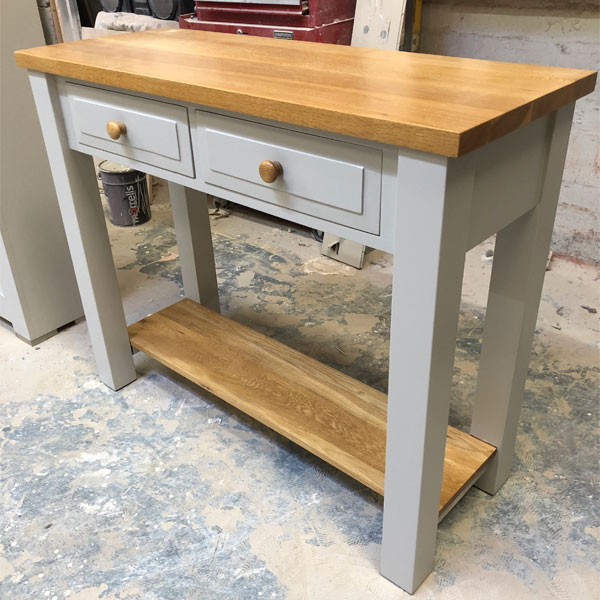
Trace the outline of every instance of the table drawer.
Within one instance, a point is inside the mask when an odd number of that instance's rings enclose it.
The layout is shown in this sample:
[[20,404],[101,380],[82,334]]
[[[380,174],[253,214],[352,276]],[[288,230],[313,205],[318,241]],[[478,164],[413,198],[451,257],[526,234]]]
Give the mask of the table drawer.
[[[194,176],[194,171],[187,108],[166,102],[152,100],[67,82],[64,86],[63,104],[70,113],[68,120],[71,145],[74,141],[79,144],[114,154],[141,163],[158,167],[165,170],[189,176]],[[125,127],[122,133],[117,130],[118,139],[112,139],[107,130],[107,125],[110,121],[114,124],[123,123]],[[143,164],[138,167],[143,170]]]
[[[196,111],[198,146],[200,176],[205,183],[246,195],[265,202],[373,234],[378,235],[380,230],[381,187],[383,153],[380,149],[336,140],[202,111]],[[280,164],[283,172],[271,183],[264,181],[259,172],[259,166],[264,160]]]

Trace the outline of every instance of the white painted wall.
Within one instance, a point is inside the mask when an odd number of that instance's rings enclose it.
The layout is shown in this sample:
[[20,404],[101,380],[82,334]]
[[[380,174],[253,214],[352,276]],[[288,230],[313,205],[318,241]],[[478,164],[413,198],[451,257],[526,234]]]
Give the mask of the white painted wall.
[[[545,64],[598,70],[600,66],[600,24],[598,2],[583,0],[424,0],[421,52],[536,64]],[[600,264],[599,244],[600,238],[600,84],[595,92],[577,103],[553,240],[553,248],[555,252]]]

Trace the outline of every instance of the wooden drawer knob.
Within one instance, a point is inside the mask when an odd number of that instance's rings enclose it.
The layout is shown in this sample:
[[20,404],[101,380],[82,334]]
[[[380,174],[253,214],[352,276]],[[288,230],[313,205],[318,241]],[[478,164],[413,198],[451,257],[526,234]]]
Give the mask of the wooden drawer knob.
[[275,161],[265,160],[260,163],[259,168],[259,173],[261,178],[267,183],[271,183],[275,182],[277,178],[283,174],[283,167],[279,162]]
[[106,127],[108,134],[113,140],[118,140],[121,136],[126,134],[127,130],[126,126],[123,122],[109,121]]

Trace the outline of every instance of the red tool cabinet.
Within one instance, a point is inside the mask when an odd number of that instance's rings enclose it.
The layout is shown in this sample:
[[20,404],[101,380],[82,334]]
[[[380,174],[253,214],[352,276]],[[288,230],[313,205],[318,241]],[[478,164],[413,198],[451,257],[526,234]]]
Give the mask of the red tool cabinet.
[[194,13],[179,16],[179,28],[184,28],[281,38],[349,45],[351,41],[356,0],[271,0],[267,3],[261,0],[243,1],[224,0],[218,1],[207,1],[197,0]]

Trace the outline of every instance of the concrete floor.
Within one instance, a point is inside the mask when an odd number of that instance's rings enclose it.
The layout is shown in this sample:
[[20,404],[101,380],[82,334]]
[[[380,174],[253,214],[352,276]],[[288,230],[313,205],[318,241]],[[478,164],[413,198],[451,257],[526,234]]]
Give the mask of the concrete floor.
[[[140,353],[135,358],[139,379],[118,393],[110,392],[96,377],[85,321],[32,349],[15,338],[7,324],[0,326],[0,425],[1,469],[0,594],[1,599],[224,599],[366,600],[409,597],[378,574],[383,499],[354,481]],[[597,449],[599,316],[581,306],[600,309],[597,269],[556,258],[547,276],[532,357],[512,475],[496,497],[472,489],[439,527],[435,569],[414,597],[441,600],[526,598],[589,599],[600,589]],[[236,208],[229,217],[211,217],[223,312],[384,391],[386,387],[392,257],[378,251],[368,252],[362,272],[322,257],[309,231]],[[128,322],[134,321],[177,300],[181,294],[177,252],[164,185],[159,184],[151,223],[131,230],[109,226]],[[491,259],[485,256],[491,241],[468,253],[450,420],[452,424],[468,430]]]

